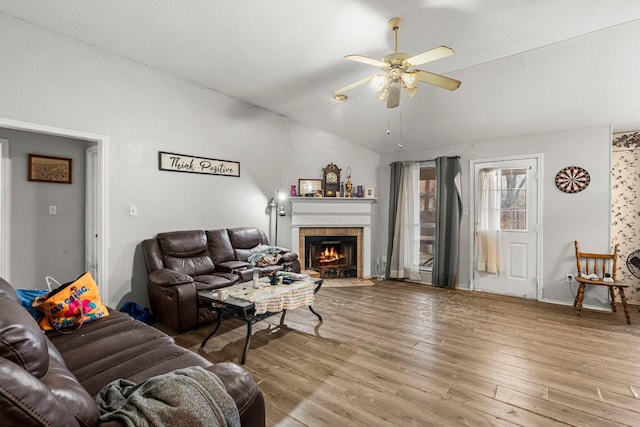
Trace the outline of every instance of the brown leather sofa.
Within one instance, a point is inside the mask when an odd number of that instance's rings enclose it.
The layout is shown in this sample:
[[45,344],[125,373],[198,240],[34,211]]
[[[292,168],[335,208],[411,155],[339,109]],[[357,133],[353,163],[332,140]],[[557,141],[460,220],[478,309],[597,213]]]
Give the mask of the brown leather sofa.
[[[154,238],[143,241],[142,245],[148,276],[147,288],[151,309],[162,323],[179,333],[212,323],[215,319],[215,315],[197,295],[197,291],[217,289],[230,286],[236,283],[251,280],[253,269],[247,258],[270,243],[264,232],[254,227],[240,227],[225,229],[176,231],[160,233]],[[262,275],[281,269],[288,271],[300,272],[300,264],[297,254],[281,247],[282,253],[277,265],[260,268]]]
[[108,427],[125,425],[114,421],[99,423],[99,410],[94,400],[101,388],[114,380],[122,378],[137,382],[181,368],[199,366],[214,373],[219,377],[238,408],[243,426],[265,426],[265,406],[263,396],[250,374],[239,366],[228,362],[213,364],[197,354],[176,345],[171,337],[122,313],[110,309],[110,316],[83,325],[80,330],[67,334],[60,334],[54,331],[43,334],[35,320],[19,303],[15,292],[9,283],[0,278],[0,424],[4,426],[97,426]]

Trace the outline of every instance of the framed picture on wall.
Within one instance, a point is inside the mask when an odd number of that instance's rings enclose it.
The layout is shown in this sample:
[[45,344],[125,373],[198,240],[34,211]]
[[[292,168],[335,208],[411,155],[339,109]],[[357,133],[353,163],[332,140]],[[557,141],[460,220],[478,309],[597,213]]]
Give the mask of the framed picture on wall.
[[32,154],[28,154],[28,180],[35,182],[61,183],[72,184],[72,159]]

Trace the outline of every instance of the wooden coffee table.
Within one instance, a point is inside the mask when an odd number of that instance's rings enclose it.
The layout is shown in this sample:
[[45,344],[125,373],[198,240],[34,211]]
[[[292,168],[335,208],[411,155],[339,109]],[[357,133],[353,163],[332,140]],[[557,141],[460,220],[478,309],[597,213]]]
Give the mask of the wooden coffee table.
[[[234,318],[244,320],[247,326],[247,332],[241,360],[241,364],[245,364],[250,344],[253,324],[277,314],[282,313],[280,323],[283,324],[287,308],[275,311],[256,312],[256,303],[240,297],[231,295],[256,292],[252,282],[244,282],[230,287],[212,291],[201,291],[197,294],[208,302],[208,307],[217,314],[217,321],[215,327],[206,337],[201,344],[200,348],[204,347],[209,339],[217,332],[223,320]],[[312,290],[314,296],[322,286],[323,279],[306,277],[289,284],[273,285],[268,284],[268,278],[260,278],[260,289],[276,294],[281,295],[283,299],[288,299],[287,295],[291,295],[295,292]],[[309,310],[322,321],[321,315],[316,311],[312,305],[308,305]],[[219,296],[219,291],[227,291],[232,294],[223,299]]]

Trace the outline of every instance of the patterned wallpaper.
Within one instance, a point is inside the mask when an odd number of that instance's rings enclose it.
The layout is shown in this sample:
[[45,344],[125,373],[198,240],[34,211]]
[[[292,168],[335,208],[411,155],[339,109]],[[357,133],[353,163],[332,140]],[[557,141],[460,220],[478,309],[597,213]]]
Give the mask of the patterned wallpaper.
[[619,244],[619,258],[617,271],[618,279],[631,285],[625,295],[629,302],[640,303],[640,131],[613,134],[612,201],[612,244]]

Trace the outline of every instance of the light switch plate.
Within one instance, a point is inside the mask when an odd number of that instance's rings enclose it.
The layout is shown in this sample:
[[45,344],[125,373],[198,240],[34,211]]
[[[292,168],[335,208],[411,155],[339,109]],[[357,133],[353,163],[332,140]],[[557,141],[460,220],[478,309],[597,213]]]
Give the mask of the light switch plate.
[[52,215],[56,215],[57,213],[57,206],[55,205],[50,205],[49,208],[49,214]]

